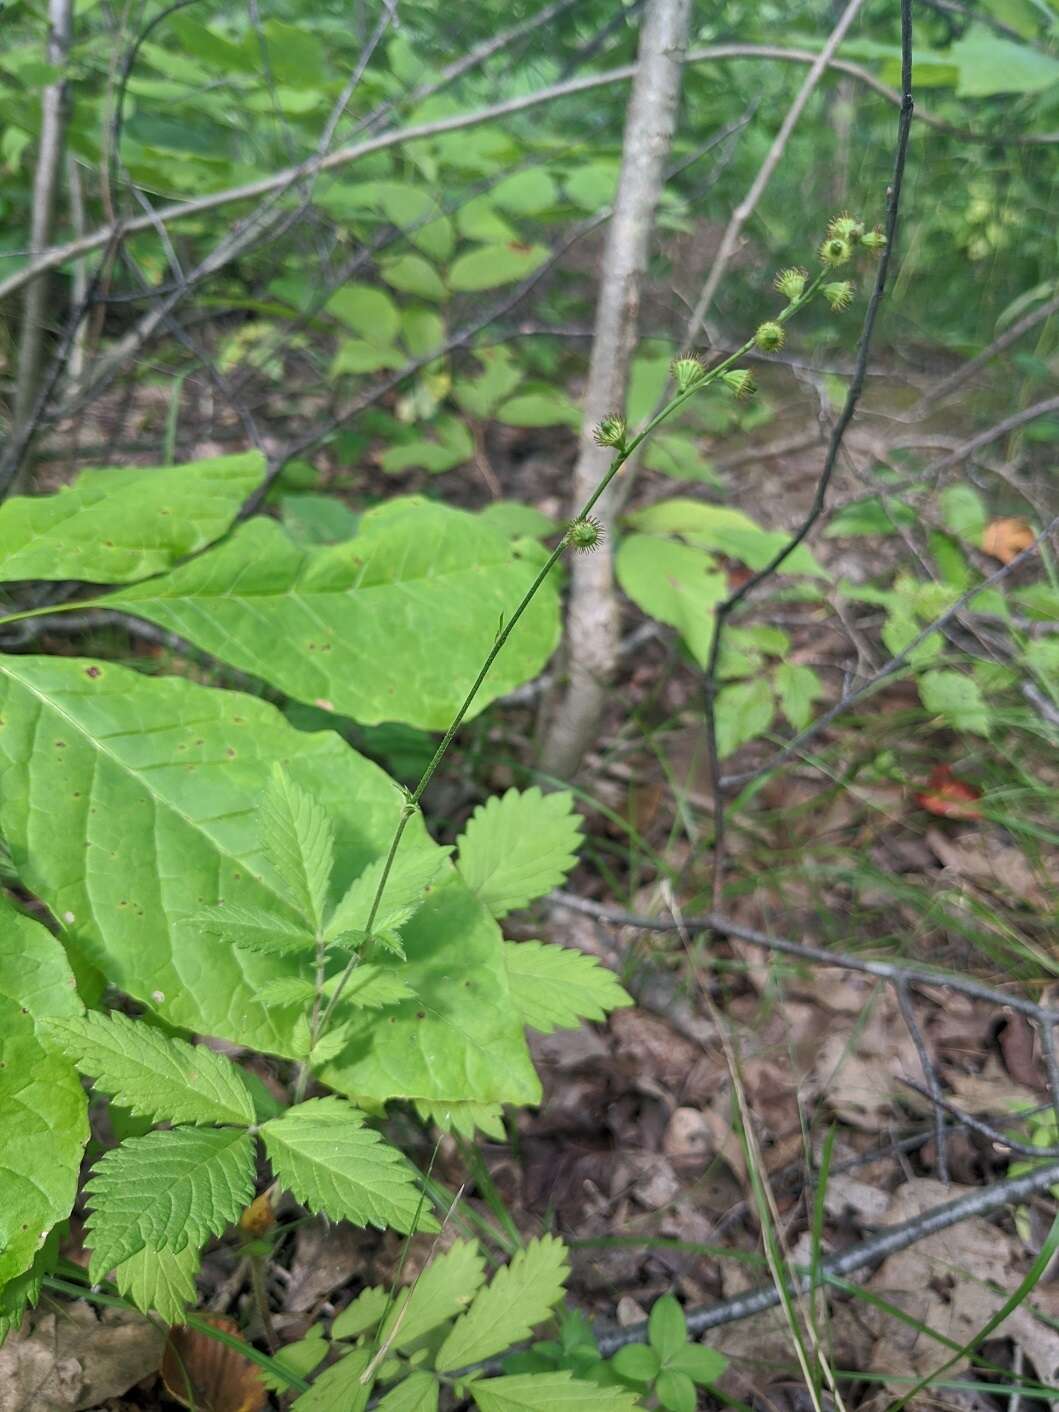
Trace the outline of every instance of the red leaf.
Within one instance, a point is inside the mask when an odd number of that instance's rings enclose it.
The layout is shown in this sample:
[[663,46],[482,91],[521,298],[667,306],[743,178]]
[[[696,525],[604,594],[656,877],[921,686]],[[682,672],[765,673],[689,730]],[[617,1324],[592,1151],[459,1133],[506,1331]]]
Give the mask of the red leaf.
[[980,796],[980,791],[954,776],[950,767],[944,763],[934,767],[929,778],[927,791],[914,796],[920,806],[928,812],[942,817],[964,819],[978,819],[982,817],[981,812],[975,805]]

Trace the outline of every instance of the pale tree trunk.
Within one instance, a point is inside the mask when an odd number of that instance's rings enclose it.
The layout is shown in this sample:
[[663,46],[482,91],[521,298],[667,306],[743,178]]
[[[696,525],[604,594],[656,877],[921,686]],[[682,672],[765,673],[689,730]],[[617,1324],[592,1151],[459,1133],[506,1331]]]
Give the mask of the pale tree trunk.
[[[61,71],[56,82],[45,87],[42,93],[41,127],[34,182],[30,245],[31,260],[51,245],[57,193],[63,168],[67,87],[64,75]],[[25,287],[18,351],[13,416],[13,429],[17,437],[33,416],[39,392],[49,285],[49,277],[44,273]],[[72,38],[72,0],[49,0],[48,9],[49,28],[46,49],[47,62],[62,71],[65,67]],[[24,479],[31,461],[28,455],[23,462]]]
[[[618,191],[605,249],[572,500],[576,507],[587,499],[612,459],[612,450],[595,445],[593,430],[605,414],[624,410],[630,361],[637,339],[641,287],[646,269],[650,237],[676,121],[691,0],[647,0],[641,34],[637,70],[628,106]],[[613,498],[608,492],[595,508],[605,536],[598,549],[573,558],[565,644],[567,683],[560,700],[553,702],[539,762],[544,773],[566,779],[575,772],[598,729],[618,653],[619,613],[613,578]]]

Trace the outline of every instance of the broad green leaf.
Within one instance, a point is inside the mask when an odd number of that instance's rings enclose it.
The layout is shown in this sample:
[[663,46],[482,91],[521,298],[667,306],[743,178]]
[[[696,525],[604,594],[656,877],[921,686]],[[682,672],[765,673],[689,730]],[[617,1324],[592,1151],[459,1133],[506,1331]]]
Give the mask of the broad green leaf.
[[391,345],[374,344],[362,339],[345,339],[339,344],[329,370],[332,378],[347,374],[354,375],[368,373],[387,368],[393,369],[402,367],[407,360],[399,350]]
[[989,733],[989,711],[978,684],[972,678],[961,672],[948,670],[930,670],[921,675],[918,683],[920,696],[926,711],[938,716],[953,729],[973,732],[987,737]]
[[667,1368],[660,1373],[655,1385],[655,1392],[662,1407],[668,1412],[695,1412],[697,1405],[697,1397],[693,1383],[687,1374]]
[[612,1359],[614,1370],[623,1378],[636,1382],[649,1383],[657,1376],[661,1366],[658,1353],[651,1347],[641,1344],[631,1344],[619,1349]]
[[22,1273],[7,1280],[0,1287],[0,1347],[12,1332],[18,1330],[28,1309],[36,1307],[43,1287],[44,1278],[54,1270],[59,1255],[60,1233],[59,1228],[54,1228],[34,1255],[30,1264]]
[[[88,1132],[85,1094],[74,1067],[48,1044],[37,1028],[48,1019],[72,1019],[82,1013],[73,975],[60,943],[40,924],[22,914],[0,896],[0,1126],[4,1154],[0,1166],[0,1288],[29,1270],[55,1224],[69,1216],[77,1190],[78,1174]],[[32,1289],[32,1278],[23,1285],[28,1299]]]
[[559,389],[546,392],[528,393],[510,398],[494,410],[495,419],[507,425],[521,427],[580,426],[582,414],[579,408]]
[[555,521],[534,508],[514,501],[501,501],[493,502],[479,513],[481,518],[510,538],[530,537],[543,538],[555,533],[559,527]]
[[516,243],[518,238],[517,233],[507,220],[496,211],[488,195],[473,196],[461,205],[456,214],[456,223],[461,235],[470,240],[485,242]]
[[665,433],[652,436],[647,445],[644,455],[644,463],[648,468],[662,472],[675,478],[715,485],[722,485],[721,479],[714,471],[710,462],[702,456],[694,442],[689,436],[676,433]]
[[490,199],[504,209],[516,215],[534,216],[556,204],[558,195],[555,183],[546,171],[539,167],[533,167],[510,175],[502,179],[491,189]]
[[436,1412],[439,1401],[439,1383],[431,1372],[419,1371],[411,1374],[384,1396],[377,1404],[379,1412]]
[[1059,82],[1059,60],[1041,51],[998,36],[984,25],[975,24],[947,51],[959,66],[960,76],[956,91],[958,97],[985,97],[1003,93],[1025,94],[1039,92]]
[[372,286],[354,283],[344,286],[333,294],[325,306],[326,310],[371,344],[386,346],[392,344],[398,334],[400,322],[397,306],[385,292]]
[[[911,614],[911,604],[898,604],[889,612],[881,633],[882,642],[895,657],[905,651],[919,635],[922,627]],[[942,650],[944,643],[939,633],[932,633],[910,652],[908,660],[915,665],[933,659]]]
[[91,1256],[89,1271],[93,1282],[149,1245],[179,1254],[190,1246],[197,1249],[236,1220],[253,1195],[253,1141],[247,1133],[233,1129],[178,1128],[171,1130],[157,1130],[108,1151],[96,1165],[85,1188],[91,1208],[86,1227]]
[[552,890],[561,883],[576,862],[576,852],[581,840],[581,819],[574,811],[570,792],[543,793],[537,786],[521,792],[512,787],[501,797],[495,795],[475,810],[458,842],[458,868],[470,890],[499,918]]
[[292,1412],[354,1412],[364,1412],[371,1395],[373,1379],[363,1384],[360,1378],[374,1356],[371,1348],[359,1348],[351,1351],[338,1363],[327,1369],[315,1379],[310,1389],[297,1398],[293,1405]]
[[597,957],[557,945],[525,941],[505,943],[506,965],[513,998],[525,1024],[547,1035],[560,1028],[576,1028],[583,1019],[602,1021],[608,1011],[634,1004],[611,970],[601,966]]
[[314,935],[304,924],[292,922],[277,912],[225,903],[209,910],[197,913],[184,923],[187,929],[218,937],[231,944],[270,955],[284,955],[309,954],[315,947]]
[[700,1386],[708,1386],[717,1381],[728,1365],[728,1360],[720,1351],[704,1345],[688,1343],[681,1348],[670,1358],[669,1365],[672,1370],[684,1373]]
[[[306,1378],[328,1356],[332,1342],[325,1336],[323,1324],[317,1324],[312,1327],[304,1338],[284,1345],[273,1357],[273,1362],[290,1373]],[[261,1380],[270,1391],[283,1394],[289,1390],[290,1384],[285,1378],[266,1369],[259,1369]]]
[[[391,867],[373,925],[375,931],[397,929],[404,925],[425,902],[443,869],[447,872],[446,861],[450,849],[403,840]],[[328,920],[325,934],[330,941],[347,932],[362,932],[366,927],[385,863],[385,858],[379,857],[351,885]]]
[[277,762],[274,767],[260,806],[261,835],[267,856],[282,884],[287,900],[315,931],[322,929],[327,899],[327,892],[334,861],[334,837],[332,825],[321,805],[297,785]]
[[479,1131],[501,1142],[507,1141],[507,1133],[504,1125],[501,1105],[464,1102],[453,1102],[443,1103],[420,1099],[416,1103],[417,1110],[425,1123],[434,1123],[443,1131],[457,1133],[473,1141]]
[[668,1362],[687,1342],[686,1322],[682,1307],[673,1295],[664,1295],[657,1299],[652,1307],[648,1323],[649,1344],[663,1362]]
[[724,687],[717,695],[716,706],[717,751],[721,758],[728,756],[740,746],[767,730],[773,718],[775,707],[771,686],[765,678],[757,679]]
[[281,503],[282,524],[295,543],[316,545],[339,543],[352,538],[356,531],[359,518],[336,496],[317,494],[298,494],[284,497]]
[[449,296],[448,291],[432,264],[420,255],[405,254],[380,262],[380,273],[388,285],[402,292],[415,295],[434,302],[444,302]]
[[337,1315],[332,1326],[332,1337],[337,1340],[354,1339],[369,1329],[375,1330],[391,1306],[390,1291],[383,1286],[371,1286],[362,1290],[350,1304]]
[[144,1313],[156,1313],[169,1325],[182,1324],[187,1308],[197,1302],[196,1276],[200,1263],[200,1252],[197,1244],[190,1244],[178,1253],[170,1249],[145,1246],[115,1267],[113,1275],[119,1291]]
[[[258,954],[188,924],[199,914],[235,907],[287,917],[286,906],[270,879],[261,845],[258,803],[275,761],[328,812],[336,828],[336,890],[342,890],[389,846],[405,797],[387,776],[330,731],[296,731],[271,705],[246,695],[203,687],[181,678],[143,677],[122,667],[72,658],[0,657],[0,828],[21,882],[47,904],[79,956],[103,970],[111,984],[158,1012],[171,1026],[294,1058],[294,1012],[269,1009],[260,1001],[261,985],[301,971],[295,958]],[[409,964],[396,969],[414,995],[387,1011],[384,1024],[368,1010],[352,1017],[353,1043],[326,1075],[331,1086],[368,1102],[401,1098],[484,1103],[539,1102],[540,1087],[527,1053],[521,1019],[510,997],[498,927],[453,870],[402,932]],[[407,841],[427,846],[418,814],[406,829]],[[122,820],[125,833],[100,832],[96,819]]]
[[[636,528],[653,533],[676,533],[692,543],[739,560],[754,570],[762,568],[788,543],[790,536],[782,532],[765,530],[741,511],[729,507],[712,505],[685,499],[674,499],[656,504],[629,516],[629,520]],[[805,574],[828,577],[805,544],[800,544],[784,562],[779,572],[786,574]]]
[[917,515],[912,507],[895,500],[885,502],[877,497],[870,497],[841,508],[830,521],[825,532],[825,538],[850,537],[864,535],[891,535],[901,526],[911,526],[917,524]]
[[240,507],[265,475],[264,459],[257,451],[175,466],[147,469],[126,468],[83,471],[73,484],[49,496],[12,498],[0,507],[0,581],[31,579],[72,579],[100,583],[129,583],[166,570],[191,553],[198,552],[225,533]]
[[372,1009],[378,1009],[398,1003],[408,998],[413,994],[400,971],[368,963],[358,965],[344,989],[340,1005],[350,1005]]
[[396,1349],[408,1348],[430,1331],[466,1310],[485,1279],[485,1263],[476,1241],[457,1240],[449,1250],[433,1258],[411,1288],[400,1291],[381,1329],[380,1338],[384,1343],[397,1328],[391,1344]]
[[523,371],[516,363],[509,348],[503,344],[475,351],[475,357],[482,367],[482,374],[475,379],[455,378],[451,392],[462,409],[470,415],[480,419],[488,418],[499,403],[511,395],[523,380]]
[[435,424],[437,440],[419,439],[390,447],[379,456],[379,464],[386,473],[395,474],[414,468],[422,468],[434,474],[442,473],[466,462],[474,453],[473,440],[464,423],[456,419],[438,419]]
[[939,497],[939,504],[942,518],[946,526],[952,533],[977,544],[987,523],[988,513],[981,496],[969,485],[957,484],[945,488]]
[[262,1126],[261,1135],[277,1178],[306,1208],[335,1220],[346,1219],[358,1225],[370,1225],[402,1231],[438,1229],[427,1207],[420,1208],[420,1196],[413,1179],[414,1173],[397,1151],[383,1142],[377,1132],[363,1125],[363,1115],[340,1097],[325,1097],[303,1102]]
[[592,1382],[575,1380],[570,1372],[556,1372],[527,1374],[479,1380],[471,1383],[468,1389],[481,1412],[542,1412],[545,1408],[550,1412],[623,1412],[634,1412],[638,1405],[637,1394],[631,1390],[626,1391],[613,1387],[602,1387]]
[[584,210],[594,212],[612,201],[616,191],[620,167],[616,161],[601,160],[589,163],[576,169],[564,179],[564,185],[569,198]]
[[808,725],[812,715],[813,703],[824,694],[822,684],[816,672],[811,668],[802,664],[782,663],[776,668],[775,683],[782,712],[795,730],[802,730]]
[[68,1055],[79,1071],[93,1078],[95,1087],[135,1115],[174,1123],[251,1125],[255,1120],[251,1097],[237,1068],[224,1055],[167,1035],[149,1024],[134,1021],[117,1011],[47,1022],[47,1035]]
[[[362,517],[356,538],[324,550],[295,547],[275,523],[261,518],[243,527],[223,545],[165,577],[110,598],[108,603],[162,625],[233,665],[275,684],[291,696],[369,724],[397,720],[426,729],[446,729],[494,641],[501,614],[510,614],[533,579],[535,568],[514,555],[509,540],[473,515],[413,498],[394,501]],[[537,594],[473,703],[470,716],[540,671],[558,638],[557,591],[550,581]],[[444,644],[444,650],[424,652],[423,643]]]
[[520,281],[532,273],[548,259],[547,247],[510,241],[505,243],[489,244],[471,250],[458,257],[448,269],[448,284],[452,290],[462,292],[481,291]]
[[535,1327],[550,1317],[553,1307],[563,1297],[565,1281],[569,1272],[566,1248],[560,1240],[547,1235],[532,1241],[497,1272],[488,1286],[478,1291],[469,1309],[455,1324],[438,1352],[435,1365],[440,1372],[448,1372],[485,1359],[527,1338]]
[[416,307],[402,309],[402,340],[410,353],[417,358],[423,357],[441,347],[445,340],[445,326],[443,320],[434,310]]
[[648,534],[631,534],[622,539],[616,559],[616,574],[621,588],[646,614],[677,629],[695,660],[703,667],[708,663],[714,628],[714,608],[727,594],[726,576],[716,569],[713,558],[699,549]]

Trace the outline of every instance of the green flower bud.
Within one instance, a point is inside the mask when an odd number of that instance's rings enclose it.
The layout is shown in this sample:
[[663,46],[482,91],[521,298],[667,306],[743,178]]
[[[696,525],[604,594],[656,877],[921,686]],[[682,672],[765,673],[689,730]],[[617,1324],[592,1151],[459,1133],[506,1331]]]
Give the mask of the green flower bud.
[[873,230],[863,235],[861,242],[865,248],[875,252],[880,251],[887,245],[887,239],[880,227],[876,226]]
[[808,278],[808,272],[802,268],[793,267],[782,271],[775,277],[774,286],[789,302],[793,303],[803,295]]
[[864,223],[855,218],[847,211],[832,219],[828,226],[828,235],[845,241],[850,244],[856,244],[864,235]]
[[691,354],[684,354],[674,361],[671,368],[671,372],[680,393],[686,392],[705,375],[705,366],[697,357]]
[[609,414],[603,418],[594,431],[594,439],[599,446],[623,449],[625,445],[627,434],[627,424],[625,418],[617,414]]
[[782,325],[774,321],[761,323],[754,334],[754,341],[757,347],[763,351],[770,352],[779,350],[785,342],[785,332]]
[[756,390],[756,385],[751,373],[745,369],[733,369],[722,374],[721,379],[733,394],[740,400],[750,397]]
[[848,241],[838,236],[828,236],[821,245],[819,252],[820,259],[829,266],[837,266],[847,262],[851,258],[852,252],[851,247]]
[[853,285],[851,281],[843,281],[828,284],[823,287],[822,291],[825,298],[833,310],[841,311],[847,308],[851,301],[853,293]]
[[588,552],[596,548],[604,537],[603,529],[601,523],[593,517],[589,516],[572,522],[568,527],[566,535],[567,543],[571,545],[576,552]]

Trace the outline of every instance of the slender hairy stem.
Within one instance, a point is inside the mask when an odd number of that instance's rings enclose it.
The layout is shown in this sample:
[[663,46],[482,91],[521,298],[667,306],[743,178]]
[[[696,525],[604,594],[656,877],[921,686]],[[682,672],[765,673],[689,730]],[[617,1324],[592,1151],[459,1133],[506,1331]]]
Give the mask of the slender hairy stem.
[[[571,541],[569,530],[552,551],[509,618],[498,633],[475,679],[415,788],[407,795],[390,844],[364,929],[370,939],[403,834],[435,772],[449,749],[491,668],[526,610],[547,579]],[[618,448],[611,463],[577,513],[575,522],[585,520],[623,466],[652,432],[690,399],[715,382],[756,345],[753,335],[736,350],[684,390],[676,392],[661,410],[644,425],[639,432]],[[325,1032],[335,1009],[359,961],[355,952],[343,972],[319,1020],[317,1038]],[[825,269],[776,318],[785,323],[814,296],[828,273]]]

